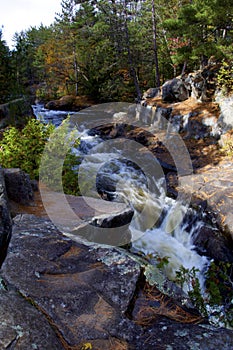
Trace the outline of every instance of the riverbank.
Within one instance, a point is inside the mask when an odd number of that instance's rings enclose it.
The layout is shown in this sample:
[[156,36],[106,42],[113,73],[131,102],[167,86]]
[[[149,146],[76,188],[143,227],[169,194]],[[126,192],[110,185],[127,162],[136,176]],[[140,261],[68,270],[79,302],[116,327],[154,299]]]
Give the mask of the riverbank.
[[[53,225],[46,213],[39,193],[35,191],[35,202],[27,206],[11,202],[11,210],[14,217],[13,234],[7,257],[1,270],[1,275],[3,288],[0,292],[2,314],[6,315],[2,329],[5,347],[10,343],[21,344],[27,349],[32,339],[35,346],[40,347],[42,338],[44,348],[51,348],[55,343],[57,349],[81,349],[85,345],[95,349],[150,349],[155,346],[174,347],[178,349],[192,349],[194,345],[203,350],[212,349],[213,345],[219,348],[228,349],[233,346],[232,331],[220,328],[224,325],[221,320],[222,305],[207,319],[194,308],[187,294],[183,294],[182,290],[174,286],[156,266],[147,262],[142,258],[117,248],[88,244],[76,240],[74,236],[66,237]],[[225,208],[231,207],[231,161],[219,149],[218,138],[210,134],[215,123],[207,130],[201,120],[212,118],[214,108],[209,115],[196,114],[194,121],[189,114],[190,125],[186,130],[181,117],[179,126],[181,134],[191,156],[194,172],[185,176],[193,176],[194,187],[192,204],[201,212],[211,212],[211,200],[221,206],[221,201],[212,195],[218,195],[223,188],[225,192],[220,194],[226,198]],[[175,179],[174,165],[166,155],[161,144],[151,137],[147,140],[147,130],[125,128],[115,120],[110,126],[104,125],[105,141],[109,140],[108,133],[113,138],[125,136],[126,140],[130,138],[147,145],[160,160],[167,177],[174,178],[174,200],[179,189]],[[231,256],[230,247],[222,237],[219,230],[212,230],[206,226],[197,237],[199,253],[205,256],[208,248],[209,257],[223,263],[232,263],[227,258]],[[69,204],[74,212],[88,221],[93,214],[88,207],[74,197],[70,197]],[[170,110],[170,106],[155,105],[155,113]],[[87,137],[88,144],[81,144],[84,151],[95,138],[94,132]],[[40,325],[39,333],[29,315],[34,315]],[[175,104],[176,112],[171,116],[181,115],[181,104]],[[189,226],[194,224],[194,216],[191,211],[188,217]],[[195,125],[199,127],[193,129],[199,137],[195,138],[194,134],[190,132]],[[199,196],[203,192],[208,193],[209,187],[209,198]],[[57,211],[59,217],[65,215],[57,202],[61,212]],[[28,333],[29,322],[31,331],[30,339]],[[217,324],[219,328],[215,328],[209,322]],[[125,121],[125,117],[122,113],[119,117]],[[111,185],[104,179],[104,185]],[[15,289],[19,292],[20,296],[15,294]],[[182,113],[191,113],[183,109]],[[83,120],[88,119],[83,114]],[[14,310],[9,305],[15,305]],[[8,330],[14,330],[13,335]],[[220,226],[225,222],[219,221]],[[47,338],[42,335],[49,334]],[[219,278],[215,273],[214,278]]]

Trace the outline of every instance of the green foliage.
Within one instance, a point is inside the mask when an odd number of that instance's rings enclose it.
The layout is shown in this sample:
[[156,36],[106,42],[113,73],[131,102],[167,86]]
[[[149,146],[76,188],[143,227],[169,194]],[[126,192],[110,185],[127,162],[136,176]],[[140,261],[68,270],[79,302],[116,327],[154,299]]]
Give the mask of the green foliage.
[[1,90],[0,99],[0,103],[3,103],[8,101],[12,93],[13,84],[12,75],[12,70],[10,58],[10,52],[4,40],[2,40],[2,33],[0,29],[0,84]]
[[50,139],[45,148],[41,159],[40,170],[40,181],[53,191],[76,195],[79,195],[78,178],[78,174],[77,169],[80,163],[79,157],[74,154],[74,149],[78,147],[79,141],[76,131],[70,130],[70,117],[64,120],[62,124],[51,134]]
[[233,156],[233,135],[232,133],[230,138],[230,135],[228,138],[224,140],[224,145],[221,150],[223,153],[224,154],[228,156]]
[[10,127],[4,131],[3,139],[1,140],[0,145],[1,149],[0,154],[0,163],[3,167],[7,168],[14,167],[18,167],[30,175],[31,178],[38,178],[38,170],[40,162],[40,158],[44,148],[45,144],[54,128],[52,125],[45,125],[34,119],[30,119],[27,124],[21,131],[14,127]]
[[167,265],[168,267],[170,257],[166,256],[162,257],[158,254],[152,253],[150,253],[145,256],[144,255],[142,252],[139,252],[137,253],[145,257],[145,259],[149,261],[151,264],[156,265],[156,267],[164,272],[165,272]]
[[209,305],[217,305],[224,302],[230,302],[233,298],[233,292],[232,285],[233,287],[233,282],[230,277],[232,273],[232,264],[230,263],[220,262],[217,264],[212,261],[207,272],[206,277],[206,289],[209,295]]
[[187,269],[182,266],[176,273],[176,282],[182,289],[186,290],[191,300],[203,316],[209,318],[210,322],[218,326],[226,326],[232,328],[233,326],[233,284],[232,277],[233,268],[231,263],[221,262],[216,263],[212,261],[205,275],[206,280],[205,285],[205,294],[201,289],[199,280],[197,274],[199,270],[193,267],[192,269]]
[[[3,137],[0,143],[0,164],[6,168],[20,168],[24,171],[29,174],[32,179],[39,179],[39,169],[41,164],[41,160],[45,147],[48,143],[49,138],[53,138],[53,143],[49,142],[51,148],[47,151],[45,155],[47,162],[43,163],[44,167],[41,171],[46,174],[47,185],[52,185],[54,190],[57,190],[57,185],[61,182],[62,189],[67,194],[79,195],[78,182],[78,175],[76,170],[80,162],[77,156],[71,152],[71,147],[77,147],[79,143],[76,136],[75,142],[64,148],[64,144],[67,144],[66,136],[67,129],[58,132],[54,138],[55,128],[52,124],[46,125],[34,119],[30,119],[25,127],[21,131],[14,127],[10,127],[5,130]],[[61,170],[58,169],[59,161],[61,165]]]
[[224,62],[223,61],[222,66],[219,71],[217,77],[217,82],[219,87],[222,90],[223,94],[227,95],[233,92],[233,64],[231,63]]
[[78,176],[77,167],[78,167],[80,163],[80,159],[74,154],[70,150],[66,156],[64,161],[62,174],[62,178],[63,190],[65,194],[76,195],[80,195]]
[[176,272],[176,282],[182,289],[187,290],[187,292],[191,300],[201,313],[201,314],[206,316],[207,314],[205,306],[205,303],[202,295],[201,290],[199,279],[198,280],[197,273],[200,271],[194,267],[190,269],[184,268],[186,267],[181,266],[179,270],[179,271]]
[[[66,94],[90,95],[100,101],[131,100],[138,94],[138,87],[143,90],[156,85],[155,71],[157,73],[155,56],[157,55],[160,74],[162,82],[181,73],[183,67],[187,67],[188,71],[199,68],[212,54],[218,59],[232,59],[232,44],[233,38],[232,23],[233,1],[211,0],[172,0],[168,2],[164,0],[124,1],[99,0],[94,2],[88,1],[61,0],[61,13],[57,17],[53,25],[49,27],[32,28],[15,36],[15,49],[10,56],[10,66],[14,68],[11,74],[15,81],[15,89],[20,93],[25,93],[40,86],[37,96],[42,99],[51,99]],[[3,52],[0,70],[3,74],[4,91],[13,91],[9,86],[9,54],[3,46]],[[152,12],[155,22],[153,27]],[[45,91],[40,83],[44,83]],[[156,42],[156,51],[154,48]]]

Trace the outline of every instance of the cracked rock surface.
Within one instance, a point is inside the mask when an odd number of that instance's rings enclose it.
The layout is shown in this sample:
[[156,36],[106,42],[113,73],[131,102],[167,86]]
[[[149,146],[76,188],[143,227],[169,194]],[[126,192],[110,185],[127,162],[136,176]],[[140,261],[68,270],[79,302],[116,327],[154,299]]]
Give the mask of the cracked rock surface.
[[[137,322],[142,314],[140,307],[140,291],[138,287],[142,272],[139,263],[122,250],[113,247],[84,245],[62,235],[47,218],[40,218],[30,215],[20,215],[15,218],[15,223],[7,257],[0,272],[1,278],[0,301],[1,322],[0,333],[0,349],[36,349],[58,349],[80,350],[85,343],[90,343],[93,350],[167,349],[228,349],[233,348],[233,332],[225,329],[217,329],[205,323],[199,324],[185,324],[165,317],[170,312],[158,312],[152,323]],[[134,305],[137,298],[137,317],[133,316],[133,310],[129,310],[129,305]],[[149,302],[146,296],[142,302],[145,308],[145,301]]]

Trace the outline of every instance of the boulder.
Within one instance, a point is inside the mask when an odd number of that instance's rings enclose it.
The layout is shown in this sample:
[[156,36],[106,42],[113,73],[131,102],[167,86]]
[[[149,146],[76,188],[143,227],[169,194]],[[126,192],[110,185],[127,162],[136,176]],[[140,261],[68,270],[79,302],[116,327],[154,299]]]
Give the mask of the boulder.
[[4,174],[2,169],[0,167],[0,266],[1,266],[5,258],[7,253],[7,249],[11,238],[12,227],[12,223],[8,206],[7,196],[5,186]]
[[31,118],[35,118],[32,107],[30,103],[30,102],[23,98],[19,98],[21,99],[14,100],[9,102],[5,104],[1,104],[0,107],[0,128],[4,128],[8,126],[12,126],[21,127],[25,126],[29,117]]
[[89,97],[87,96],[80,96],[66,95],[57,100],[54,100],[47,102],[44,107],[50,110],[70,111],[78,111],[85,108],[89,107],[96,103]]
[[[133,296],[140,273],[140,267],[138,263],[114,248],[106,248],[87,246],[71,240],[61,234],[48,219],[41,219],[28,215],[15,218],[14,232],[9,253],[1,271],[2,277],[6,283],[14,286],[22,296],[44,314],[49,324],[57,331],[65,348],[81,348],[81,344],[86,341],[92,342],[100,339],[105,340],[109,339],[109,343],[117,337],[119,341],[125,343],[116,330],[119,325]],[[104,348],[108,349],[107,344]]]
[[194,75],[190,74],[189,76],[191,80],[191,84],[192,88],[191,96],[196,99],[202,101],[206,101],[207,99],[207,82],[203,75],[202,76],[202,72],[201,71],[193,74]]
[[93,242],[101,244],[106,244],[116,246],[125,246],[131,243],[131,233],[128,227],[132,219],[134,212],[131,208],[129,208],[117,213],[110,215],[104,215],[95,217],[90,221],[86,224],[82,225],[75,230],[72,231],[71,234],[73,238],[76,236],[81,237],[89,242]]
[[4,169],[4,174],[7,194],[9,199],[12,200],[17,203],[25,205],[31,204],[34,198],[34,194],[32,186],[29,175],[22,171],[21,169],[17,168],[11,168],[9,169]]
[[187,138],[202,139],[211,135],[215,132],[216,121],[211,124],[210,121],[206,120],[198,115],[199,114],[195,112],[191,112],[186,115],[183,116],[183,131],[185,132],[185,136],[184,136],[187,140]]
[[160,95],[160,88],[149,88],[148,90],[144,92],[142,99],[145,99],[152,98],[156,97]]
[[189,91],[188,89],[182,80],[183,79],[175,78],[174,79],[167,81],[162,85],[162,98],[164,102],[176,102],[183,101],[189,98]]
[[194,243],[197,248],[198,252],[207,256],[216,261],[228,262],[233,263],[233,241],[230,242],[226,237],[220,234],[218,230],[211,228],[207,226],[201,226],[195,234],[193,240]]
[[229,96],[222,96],[219,92],[216,96],[216,102],[219,104],[220,108],[220,116],[218,120],[218,124],[220,127],[223,133],[227,132],[229,130],[233,129],[233,95]]

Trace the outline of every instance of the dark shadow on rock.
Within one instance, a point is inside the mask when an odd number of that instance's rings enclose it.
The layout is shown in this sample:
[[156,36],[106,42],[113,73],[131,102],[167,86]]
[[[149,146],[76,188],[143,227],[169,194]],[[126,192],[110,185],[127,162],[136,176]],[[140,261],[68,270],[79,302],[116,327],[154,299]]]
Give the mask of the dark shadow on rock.
[[11,238],[12,228],[12,222],[9,210],[6,191],[5,185],[4,174],[3,169],[0,168],[0,266],[1,266],[6,256],[9,243]]

